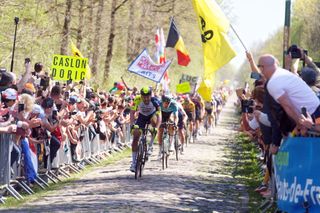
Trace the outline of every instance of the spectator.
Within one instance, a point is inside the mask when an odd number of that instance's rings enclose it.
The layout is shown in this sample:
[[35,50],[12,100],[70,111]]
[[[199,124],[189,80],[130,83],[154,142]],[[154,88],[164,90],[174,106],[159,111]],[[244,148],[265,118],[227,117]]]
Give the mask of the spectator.
[[314,119],[320,116],[320,101],[313,92],[303,80],[296,75],[283,69],[279,67],[278,62],[272,55],[264,55],[259,58],[259,67],[262,73],[268,81],[267,86],[268,91],[275,101],[281,105],[289,116],[295,121],[298,126],[301,118],[301,107],[306,107],[308,112],[311,114]]

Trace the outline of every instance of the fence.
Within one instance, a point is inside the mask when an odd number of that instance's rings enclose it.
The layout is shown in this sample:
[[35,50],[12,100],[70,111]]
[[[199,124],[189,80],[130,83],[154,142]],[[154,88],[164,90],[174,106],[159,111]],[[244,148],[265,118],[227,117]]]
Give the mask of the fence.
[[[127,146],[131,139],[129,124],[124,124],[122,130],[125,139],[123,144],[120,140],[119,136],[116,131],[112,140],[108,137],[104,138],[100,136],[92,126],[89,126],[83,129],[84,137],[82,141],[78,143],[76,151],[79,158],[77,162],[73,162],[72,150],[73,148],[71,143],[67,137],[61,144],[56,156],[52,162],[50,162],[50,156],[48,156],[47,169],[40,169],[32,181],[35,184],[44,189],[49,186],[48,181],[55,183],[61,181],[61,176],[66,178],[70,177],[70,173],[78,173],[83,169],[85,165],[91,165],[99,163],[103,159],[110,155],[112,152],[121,150]],[[35,193],[29,185],[28,177],[24,173],[24,177],[19,177],[21,174],[21,164],[14,159],[20,159],[20,149],[17,150],[12,139],[12,135],[8,134],[0,134],[0,183],[1,189],[5,189],[6,194],[10,194],[18,200],[24,199],[23,197],[15,188],[15,186],[19,185],[21,189],[30,194]],[[28,156],[25,150],[22,150],[22,154],[21,158],[25,161],[23,166],[26,167],[27,165]],[[5,202],[1,194],[0,193],[0,204]],[[110,131],[106,128],[102,128],[101,132],[105,130]]]

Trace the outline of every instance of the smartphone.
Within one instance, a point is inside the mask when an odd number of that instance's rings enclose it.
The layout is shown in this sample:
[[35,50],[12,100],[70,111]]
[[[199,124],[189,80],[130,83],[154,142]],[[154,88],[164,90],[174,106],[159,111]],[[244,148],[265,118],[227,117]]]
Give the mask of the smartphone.
[[31,62],[30,58],[25,58],[25,64],[30,63]]
[[23,111],[24,111],[24,104],[23,103],[19,103],[18,106],[18,111],[19,113]]
[[260,73],[255,72],[251,72],[250,78],[257,80],[260,80],[261,78],[261,77]]
[[307,116],[307,112],[306,107],[301,107],[301,114],[303,114],[306,118]]
[[65,101],[66,100],[68,100],[70,95],[70,94],[67,90],[64,94]]
[[70,80],[67,80],[67,85],[71,84],[72,83],[72,79],[68,79]]

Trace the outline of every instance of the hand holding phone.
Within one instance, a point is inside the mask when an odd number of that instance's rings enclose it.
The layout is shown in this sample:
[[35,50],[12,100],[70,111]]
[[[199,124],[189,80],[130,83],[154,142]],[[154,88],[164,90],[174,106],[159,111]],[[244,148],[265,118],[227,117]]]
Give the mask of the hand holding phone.
[[308,118],[306,117],[308,117],[306,107],[302,107],[301,110],[301,114],[305,116],[304,117]]

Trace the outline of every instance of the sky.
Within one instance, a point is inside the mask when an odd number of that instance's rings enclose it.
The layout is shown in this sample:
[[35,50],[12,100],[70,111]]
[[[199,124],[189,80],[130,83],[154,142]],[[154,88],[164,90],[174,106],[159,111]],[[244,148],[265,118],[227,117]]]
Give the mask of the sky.
[[[265,40],[279,29],[284,28],[285,6],[285,0],[228,0],[232,2],[230,6],[231,14],[226,16],[229,18],[230,22],[248,50],[250,51],[254,46],[256,44]],[[238,55],[230,62],[237,66],[241,64],[245,58],[245,51],[243,47],[238,39],[230,28],[230,34],[233,38],[232,44],[236,51]],[[292,0],[291,7],[292,7],[293,2]]]

